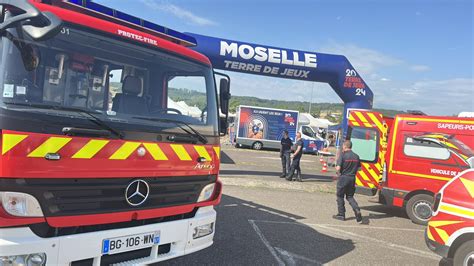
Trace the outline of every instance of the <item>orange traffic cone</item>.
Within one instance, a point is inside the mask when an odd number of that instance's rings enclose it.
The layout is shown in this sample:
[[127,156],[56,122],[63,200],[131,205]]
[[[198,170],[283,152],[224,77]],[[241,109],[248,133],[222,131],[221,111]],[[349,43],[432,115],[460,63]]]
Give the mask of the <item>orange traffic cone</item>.
[[321,154],[320,159],[321,160],[319,160],[321,164],[324,162],[323,156]]
[[322,173],[327,172],[327,164],[328,163],[324,162],[321,172],[324,172]]

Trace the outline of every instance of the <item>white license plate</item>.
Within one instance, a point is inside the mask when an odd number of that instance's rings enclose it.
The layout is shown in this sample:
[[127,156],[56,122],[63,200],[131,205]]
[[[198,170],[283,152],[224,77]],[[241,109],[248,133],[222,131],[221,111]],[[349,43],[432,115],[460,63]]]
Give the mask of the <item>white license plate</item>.
[[150,247],[160,242],[160,230],[155,232],[151,232],[139,234],[120,237],[107,239],[103,240],[102,250],[102,254],[113,254],[133,250]]

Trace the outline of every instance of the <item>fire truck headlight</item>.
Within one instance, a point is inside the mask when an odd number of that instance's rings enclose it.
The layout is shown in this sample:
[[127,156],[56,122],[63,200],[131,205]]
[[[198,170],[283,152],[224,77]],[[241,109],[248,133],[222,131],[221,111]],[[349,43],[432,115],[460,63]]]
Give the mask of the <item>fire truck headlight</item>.
[[205,186],[202,190],[197,201],[197,202],[201,202],[209,200],[212,196],[215,188],[215,184],[213,183]]
[[0,256],[0,266],[41,266],[45,265],[46,261],[46,254],[44,253],[36,253],[32,254],[28,254],[12,256]]
[[208,224],[207,224],[195,227],[194,230],[193,235],[193,239],[195,239],[209,235],[213,233],[214,229],[214,223],[210,223]]
[[39,203],[36,198],[31,195],[25,193],[13,192],[0,192],[0,200],[4,210],[9,214],[13,216],[28,217],[42,217],[44,216]]

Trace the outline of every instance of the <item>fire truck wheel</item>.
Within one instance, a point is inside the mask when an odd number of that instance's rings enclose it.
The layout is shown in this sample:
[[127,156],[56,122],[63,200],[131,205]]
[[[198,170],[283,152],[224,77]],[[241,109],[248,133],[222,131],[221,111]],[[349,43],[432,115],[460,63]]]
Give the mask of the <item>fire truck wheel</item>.
[[263,148],[263,144],[262,143],[257,141],[258,142],[254,142],[252,145],[252,148],[255,150],[261,150]]
[[464,243],[455,251],[453,265],[461,265],[463,266],[474,265],[474,249],[473,251],[474,244],[474,240],[471,240]]
[[412,221],[417,224],[423,225],[427,224],[432,215],[432,208],[431,208],[433,201],[433,197],[429,195],[423,194],[415,195],[409,199],[406,206],[406,210],[407,214]]

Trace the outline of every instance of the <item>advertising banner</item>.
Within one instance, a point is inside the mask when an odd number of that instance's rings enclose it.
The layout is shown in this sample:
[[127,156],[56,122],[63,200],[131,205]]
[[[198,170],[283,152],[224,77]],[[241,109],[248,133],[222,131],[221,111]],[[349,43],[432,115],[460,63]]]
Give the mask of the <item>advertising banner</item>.
[[281,110],[254,108],[241,106],[240,108],[238,133],[238,137],[242,138],[257,139],[276,141],[280,141],[283,135],[283,130],[288,130],[290,138],[294,140],[296,136],[298,116],[298,112],[294,111]]

